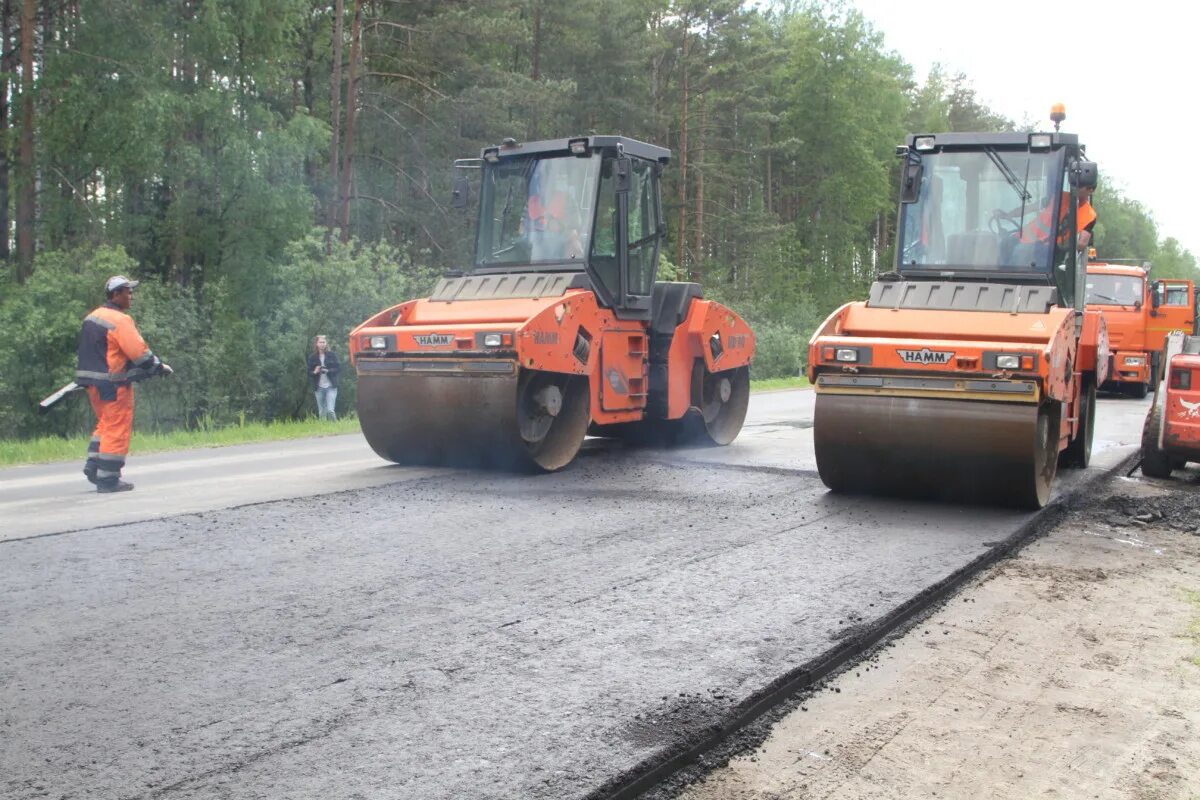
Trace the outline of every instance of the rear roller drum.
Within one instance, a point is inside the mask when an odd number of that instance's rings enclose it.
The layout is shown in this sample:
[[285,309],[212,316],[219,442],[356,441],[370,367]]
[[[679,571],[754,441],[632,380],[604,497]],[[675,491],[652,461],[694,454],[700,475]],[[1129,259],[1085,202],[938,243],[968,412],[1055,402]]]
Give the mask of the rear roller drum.
[[525,456],[539,469],[553,471],[564,467],[574,459],[584,441],[590,418],[590,401],[586,378],[556,373],[528,371],[522,374],[518,389],[517,420],[520,439],[523,445]]
[[697,362],[693,375],[692,391],[694,404],[699,413],[693,413],[683,420],[686,426],[682,442],[704,446],[726,446],[734,441],[742,428],[748,408],[749,396],[749,367],[741,367],[714,373],[708,371],[703,362]]
[[730,444],[740,432],[747,412],[749,396],[749,372],[746,366],[716,373],[709,373],[702,361],[696,361],[690,386],[692,407],[681,419],[647,419],[636,422],[611,425],[593,426],[593,435],[620,439],[632,445],[653,447],[724,446]]
[[1086,468],[1090,463],[1095,424],[1096,398],[1096,384],[1089,378],[1084,378],[1084,383],[1080,395],[1080,405],[1078,413],[1080,418],[1079,430],[1076,437],[1061,454],[1060,459],[1061,465],[1069,467]]

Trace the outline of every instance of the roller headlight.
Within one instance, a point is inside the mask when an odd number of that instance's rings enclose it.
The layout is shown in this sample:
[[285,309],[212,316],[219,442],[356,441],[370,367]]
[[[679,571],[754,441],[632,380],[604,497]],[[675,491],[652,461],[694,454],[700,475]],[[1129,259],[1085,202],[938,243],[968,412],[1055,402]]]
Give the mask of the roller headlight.
[[498,333],[490,333],[483,336],[483,343],[485,347],[499,347],[502,343],[502,336]]
[[387,337],[383,336],[370,336],[368,344],[368,348],[373,349],[382,350],[387,348]]
[[1145,363],[1145,358],[1140,356],[1128,356],[1124,358],[1124,364],[1128,366],[1143,366]]
[[1020,356],[1016,355],[998,355],[996,361],[997,369],[1014,370],[1020,369]]
[[858,362],[858,350],[851,348],[840,348],[836,350],[835,360],[841,362]]
[[915,138],[914,143],[915,149],[922,152],[926,152],[933,151],[936,146],[936,140],[934,136],[920,136]]

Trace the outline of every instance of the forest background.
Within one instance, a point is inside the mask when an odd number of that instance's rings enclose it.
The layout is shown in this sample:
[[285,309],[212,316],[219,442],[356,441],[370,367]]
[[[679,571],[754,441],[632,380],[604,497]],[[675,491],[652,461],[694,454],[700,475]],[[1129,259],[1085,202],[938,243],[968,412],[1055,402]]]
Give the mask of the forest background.
[[[143,280],[132,310],[147,341],[178,373],[139,395],[139,429],[165,430],[304,416],[312,412],[303,363],[313,335],[322,332],[343,352],[348,330],[378,310],[422,294],[446,270],[463,266],[472,241],[472,219],[450,209],[452,162],[511,135],[523,141],[593,132],[623,134],[672,148],[663,191],[669,234],[661,271],[666,278],[695,280],[751,320],[760,339],[754,377],[796,375],[802,368],[808,335],[826,313],[864,291],[892,263],[897,145],[908,131],[1028,129],[1044,122],[1003,118],[979,103],[968,76],[935,69],[923,80],[852,7],[840,3],[665,0],[0,0],[0,263],[0,331],[0,430],[5,438],[83,431],[90,419],[85,403],[39,418],[36,401],[72,377],[80,319],[102,301],[102,280],[120,272]],[[1152,259],[1156,275],[1198,277],[1194,255],[1160,234],[1145,206],[1102,180],[1096,236],[1100,255]],[[354,407],[353,370],[346,370],[338,406]]]

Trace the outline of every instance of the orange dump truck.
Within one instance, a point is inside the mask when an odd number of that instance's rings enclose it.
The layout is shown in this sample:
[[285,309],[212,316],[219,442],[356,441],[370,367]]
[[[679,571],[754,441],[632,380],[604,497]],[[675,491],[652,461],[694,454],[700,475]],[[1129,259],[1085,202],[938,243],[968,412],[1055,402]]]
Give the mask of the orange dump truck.
[[1196,328],[1196,290],[1192,281],[1179,279],[1150,280],[1150,266],[1092,261],[1087,266],[1086,304],[1088,309],[1103,312],[1109,336],[1111,362],[1107,380],[1101,388],[1112,391],[1120,391],[1142,399],[1154,385],[1160,372],[1166,337],[1172,330],[1192,334]]
[[834,491],[876,493],[1039,508],[1048,502],[1058,465],[1086,466],[1090,458],[1097,386],[1105,379],[1109,359],[1102,315],[1084,310],[1085,255],[1077,246],[1077,224],[1086,189],[1097,184],[1097,165],[1087,160],[1076,134],[1055,133],[953,133],[911,136],[896,152],[903,160],[896,271],[876,280],[866,301],[849,303],[833,312],[810,340],[808,373],[815,390],[814,438],[819,477]]

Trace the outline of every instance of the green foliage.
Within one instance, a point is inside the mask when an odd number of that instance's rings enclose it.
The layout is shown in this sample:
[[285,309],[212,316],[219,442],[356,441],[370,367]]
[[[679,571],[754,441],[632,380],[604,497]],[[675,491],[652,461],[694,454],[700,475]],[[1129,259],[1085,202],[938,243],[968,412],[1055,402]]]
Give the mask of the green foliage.
[[775,322],[764,322],[754,325],[756,340],[755,358],[750,369],[753,379],[783,378],[799,376],[807,365],[807,345],[811,330],[803,330],[794,325]]
[[[322,232],[314,232],[289,246],[283,262],[261,270],[254,295],[231,290],[234,280],[214,281],[205,293],[149,277],[138,287],[131,312],[149,346],[175,369],[175,375],[138,385],[137,430],[164,431],[243,420],[262,421],[302,417],[313,411],[304,364],[315,334],[327,334],[334,349],[344,356],[349,330],[380,309],[428,292],[435,276],[428,270],[409,266],[390,245],[335,244],[326,255]],[[6,292],[0,302],[0,322],[23,346],[0,351],[0,388],[11,401],[0,407],[0,425],[17,437],[76,434],[92,425],[91,411],[80,395],[44,417],[36,416],[37,401],[71,379],[74,373],[78,332],[84,315],[103,302],[103,283],[110,275],[136,273],[136,265],[120,248],[102,248],[93,252],[48,253],[39,258],[35,280]],[[352,409],[356,398],[353,369],[343,369],[338,407]]]
[[1200,268],[1198,268],[1196,257],[1189,251],[1182,248],[1176,239],[1169,237],[1163,241],[1152,259],[1153,269],[1152,275],[1156,278],[1180,278],[1192,280],[1200,284]]
[[[342,355],[349,329],[381,309],[425,293],[439,271],[464,267],[472,245],[471,221],[448,208],[455,158],[477,155],[483,144],[593,132],[631,135],[673,150],[663,177],[663,211],[669,226],[658,273],[661,280],[695,280],[750,321],[760,338],[754,377],[794,376],[802,369],[809,334],[824,316],[846,300],[863,297],[876,273],[890,269],[895,232],[896,145],[908,131],[1015,130],[1019,125],[985,107],[968,77],[935,67],[922,82],[859,13],[843,3],[722,0],[564,0],[347,2],[340,65],[334,65],[334,4],[312,0],[207,0],[197,3],[97,0],[93,3],[42,4],[44,37],[35,68],[39,257],[25,286],[0,276],[0,323],[20,348],[0,354],[1,426],[16,436],[77,434],[91,424],[86,402],[38,419],[35,401],[71,377],[79,319],[102,300],[99,287],[106,276],[122,271],[142,277],[133,312],[149,344],[179,371],[174,378],[140,386],[138,428],[157,431],[301,417],[312,409],[302,364],[314,334],[324,332]],[[1145,206],[1105,183],[1096,194],[1099,257],[1150,258],[1157,276],[1196,276],[1195,256],[1159,232]],[[351,165],[348,245],[320,229],[338,200],[332,167]],[[362,8],[361,59],[353,88],[348,81],[354,7]],[[346,369],[338,406],[354,407],[354,377]],[[334,66],[342,68],[340,113],[331,113]]]
[[1158,237],[1156,224],[1142,204],[1126,197],[1120,190],[1103,181],[1096,191],[1093,199],[1098,215],[1094,232],[1095,245],[1098,259],[1124,259],[1151,260],[1158,248]]
[[79,394],[65,413],[37,417],[37,402],[73,378],[76,364],[77,338],[85,314],[105,302],[104,282],[114,274],[130,274],[136,266],[122,248],[104,247],[94,251],[44,253],[37,259],[35,277],[24,285],[7,287],[0,299],[0,330],[4,330],[11,346],[0,349],[0,389],[7,401],[0,405],[0,430],[18,438],[38,434],[62,433],[88,423],[90,411]]

